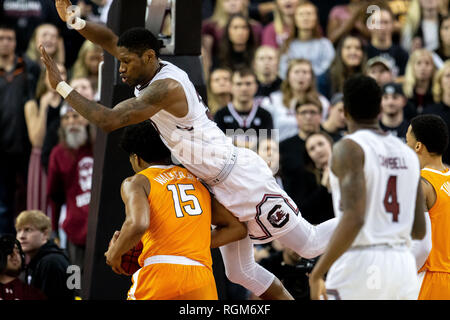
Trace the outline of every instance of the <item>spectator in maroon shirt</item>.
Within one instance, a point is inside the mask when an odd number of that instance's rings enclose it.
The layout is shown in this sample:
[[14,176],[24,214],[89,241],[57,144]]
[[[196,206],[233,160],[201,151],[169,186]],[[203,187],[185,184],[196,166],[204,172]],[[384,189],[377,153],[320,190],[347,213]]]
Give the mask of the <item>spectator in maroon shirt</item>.
[[52,208],[52,225],[53,231],[58,231],[58,224],[62,205],[66,204],[66,217],[61,227],[67,235],[67,250],[72,263],[79,266],[83,269],[89,207],[91,191],[91,185],[93,165],[93,158],[92,141],[87,120],[65,103],[61,109],[60,143],[53,148],[50,157],[48,175],[47,196]]
[[39,290],[32,286],[25,283],[18,278],[23,268],[24,262],[24,255],[19,241],[11,234],[5,234],[0,237],[0,300],[42,300],[46,299],[45,295]]

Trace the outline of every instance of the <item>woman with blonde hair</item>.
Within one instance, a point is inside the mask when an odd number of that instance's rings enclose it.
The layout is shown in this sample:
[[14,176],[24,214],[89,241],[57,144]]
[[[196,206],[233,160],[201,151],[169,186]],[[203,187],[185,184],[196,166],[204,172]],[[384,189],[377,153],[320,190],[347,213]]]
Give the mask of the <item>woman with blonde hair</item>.
[[424,48],[431,51],[436,50],[439,46],[439,29],[440,7],[440,0],[411,0],[405,23],[404,23],[401,35],[401,44],[404,49],[409,52],[413,52],[415,49]]
[[275,0],[275,9],[273,12],[274,17],[272,22],[265,26],[262,32],[262,37],[261,44],[270,46],[276,48],[280,48],[287,39],[291,36],[294,31],[294,22],[295,10],[298,5],[302,0]]
[[279,74],[282,79],[286,78],[286,73],[289,60],[301,58],[308,59],[311,63],[316,76],[323,74],[329,67],[335,55],[335,51],[332,43],[327,38],[323,37],[319,21],[319,16],[317,7],[311,2],[307,1],[300,3],[297,7],[295,13],[295,27],[294,32],[284,45],[281,50],[279,69]]
[[[435,104],[431,106],[424,110],[424,113],[429,114],[435,114],[440,116],[446,123],[449,129],[450,127],[450,60],[447,60],[442,68],[438,71],[436,73],[433,80],[433,86],[432,90]],[[446,151],[443,155],[443,162],[450,166],[450,147],[448,147]]]
[[326,98],[317,91],[316,86],[316,78],[313,71],[311,63],[305,59],[296,59],[290,61],[288,66],[286,79],[283,80],[280,90],[272,93],[269,97],[263,99],[261,106],[268,110],[272,115],[274,123],[274,128],[279,130],[279,140],[280,142],[298,133],[298,126],[296,116],[296,105],[304,102],[310,99],[320,101],[322,108],[322,119],[326,118],[329,102]]
[[[202,24],[201,35],[203,64],[205,76],[207,79],[212,66],[212,58],[219,53],[219,44],[225,32],[225,28],[231,16],[237,14],[241,14],[248,18],[248,0],[217,0],[214,9],[213,15],[209,18],[203,21]],[[262,24],[250,18],[250,23],[255,40],[256,45],[259,45],[263,28]]]
[[[45,72],[42,72],[39,80],[37,86],[35,99],[31,99],[25,103],[24,111],[28,134],[32,147],[29,163],[27,190],[27,210],[40,210],[47,213],[46,190],[46,175],[41,162],[42,150],[45,136],[48,130],[55,122],[59,122],[59,109],[63,102],[62,98],[56,91],[52,89],[50,84],[45,76]],[[64,79],[66,76],[66,72],[65,68],[62,64],[58,64],[58,69],[62,72]]]
[[48,23],[44,23],[37,27],[34,32],[28,46],[26,53],[27,57],[36,62],[40,65],[42,70],[43,64],[40,59],[41,55],[39,49],[39,45],[43,45],[46,51],[57,63],[64,64],[65,62],[65,52],[63,40],[59,33],[58,29],[55,25]]
[[100,63],[103,59],[103,49],[99,46],[88,40],[86,40],[81,47],[77,58],[71,71],[71,78],[88,78],[95,92],[98,90],[98,67]]
[[[432,88],[433,78],[436,71],[436,67],[434,62],[432,53],[425,49],[417,49],[411,54],[405,69],[405,74],[403,84],[403,90],[405,95],[414,108],[411,110],[417,114],[421,114],[426,108],[434,103],[432,92]],[[405,109],[405,117],[410,120],[415,114],[407,114],[407,109]]]

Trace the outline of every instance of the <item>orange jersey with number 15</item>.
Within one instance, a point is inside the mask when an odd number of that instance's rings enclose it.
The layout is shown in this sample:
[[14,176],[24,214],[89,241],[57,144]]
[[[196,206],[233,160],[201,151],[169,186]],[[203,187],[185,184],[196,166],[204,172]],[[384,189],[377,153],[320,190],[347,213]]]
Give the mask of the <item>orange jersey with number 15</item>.
[[157,255],[163,255],[182,256],[197,261],[212,271],[212,261],[210,249],[211,231],[211,200],[209,192],[197,178],[184,168],[172,165],[168,166],[152,166],[138,173],[147,177],[150,182],[150,193],[148,197],[150,206],[150,226],[141,239],[143,246],[143,251],[139,258],[139,263],[142,267],[146,258]]

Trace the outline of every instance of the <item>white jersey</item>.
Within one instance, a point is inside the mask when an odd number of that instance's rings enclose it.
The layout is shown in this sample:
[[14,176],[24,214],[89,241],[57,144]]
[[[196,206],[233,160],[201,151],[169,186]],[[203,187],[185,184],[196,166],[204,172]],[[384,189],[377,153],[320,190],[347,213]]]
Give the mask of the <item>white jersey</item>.
[[[361,147],[364,153],[364,172],[366,184],[366,202],[365,223],[353,243],[351,247],[387,244],[389,245],[402,244],[411,245],[411,239],[410,235],[414,219],[416,198],[420,175],[420,167],[417,155],[397,137],[379,134],[371,130],[359,130],[343,138],[353,140]],[[330,171],[330,182],[332,193],[334,210],[337,217],[341,217],[340,201],[341,197],[338,178]]]
[[[186,72],[169,62],[160,60],[162,67],[150,82],[149,85],[155,81],[165,79],[173,79],[182,85],[188,105],[188,112],[186,116],[181,118],[176,117],[163,109],[150,118],[156,127],[161,136],[163,141],[170,150],[175,158],[199,178],[206,182],[219,176],[223,173],[233,156],[234,146],[231,139],[224,134],[217,126],[215,122],[211,121],[206,114],[207,108],[189,78]],[[145,88],[135,87],[135,94],[136,96],[145,91]]]

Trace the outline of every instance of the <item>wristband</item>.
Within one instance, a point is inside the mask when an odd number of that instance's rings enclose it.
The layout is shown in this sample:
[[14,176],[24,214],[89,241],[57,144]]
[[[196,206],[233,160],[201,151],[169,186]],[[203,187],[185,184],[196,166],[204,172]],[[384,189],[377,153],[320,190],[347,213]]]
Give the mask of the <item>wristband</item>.
[[72,23],[67,22],[67,25],[76,30],[80,30],[84,28],[86,26],[86,22],[85,20],[78,17],[76,17],[74,22]]
[[65,99],[74,89],[68,84],[65,81],[60,81],[56,87],[56,91]]

